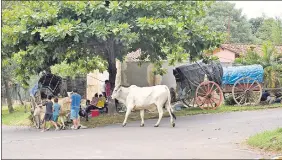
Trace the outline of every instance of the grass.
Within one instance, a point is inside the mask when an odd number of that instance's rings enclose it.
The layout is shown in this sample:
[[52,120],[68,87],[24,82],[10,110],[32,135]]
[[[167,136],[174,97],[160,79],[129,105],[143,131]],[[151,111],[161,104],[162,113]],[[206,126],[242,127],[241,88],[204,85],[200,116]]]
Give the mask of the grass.
[[14,106],[14,111],[11,115],[8,111],[8,107],[6,106],[2,106],[2,124],[5,125],[22,126],[29,126],[30,124],[29,115],[30,117],[30,111],[28,106],[27,109],[28,109],[26,113],[24,111],[24,107],[22,106]]
[[265,131],[263,132],[250,137],[247,141],[248,145],[249,145],[256,148],[261,149],[265,151],[272,151],[280,153],[282,153],[282,128],[278,128],[278,129],[270,131]]
[[[238,106],[227,106],[223,105],[217,109],[215,110],[203,110],[199,108],[183,109],[179,111],[174,112],[177,117],[181,116],[185,116],[201,114],[211,114],[228,112],[243,111],[247,111],[264,109],[268,109],[282,107],[282,105],[280,104],[273,104],[275,105],[255,106],[246,106],[242,107]],[[80,122],[84,125],[90,128],[94,128],[99,126],[103,126],[107,125],[112,124],[122,123],[124,119],[124,114],[118,114],[114,115],[101,115],[97,117],[89,119],[89,121],[88,122],[82,121]],[[135,121],[140,121],[140,114],[137,110],[137,112],[132,112],[128,118],[128,122]],[[145,119],[154,119],[158,118],[158,113],[145,113]],[[168,112],[164,113],[164,117],[169,117],[169,116]]]
[[[227,106],[223,105],[217,109],[215,110],[203,110],[199,108],[185,109],[180,110],[182,111],[176,111],[175,114],[177,117],[182,116],[186,116],[200,114],[207,114],[222,113],[226,112],[245,111],[264,109],[277,108],[282,106],[281,104],[273,104],[275,105],[255,106],[246,106],[242,107],[238,106]],[[31,124],[29,118],[30,114],[30,110],[26,113],[24,113],[24,107],[20,106],[16,106],[14,107],[15,111],[11,114],[8,113],[8,109],[5,105],[2,108],[2,124],[6,125],[19,126],[30,126]],[[90,128],[94,128],[99,126],[103,126],[113,124],[122,123],[124,119],[124,114],[108,115],[103,115],[103,114],[99,116],[94,118],[90,118],[88,122],[81,120],[81,123],[86,126]],[[128,122],[133,121],[139,121],[140,119],[140,113],[138,112],[132,112],[128,118]],[[145,119],[154,119],[158,118],[158,113],[145,113]],[[164,113],[164,117],[169,117],[169,116],[168,112]]]

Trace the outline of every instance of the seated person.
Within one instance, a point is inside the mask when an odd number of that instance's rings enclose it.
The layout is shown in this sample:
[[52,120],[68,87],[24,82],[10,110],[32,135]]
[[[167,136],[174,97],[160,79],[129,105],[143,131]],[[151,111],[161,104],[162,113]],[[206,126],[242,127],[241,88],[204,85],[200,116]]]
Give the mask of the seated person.
[[[86,110],[82,109],[81,104],[80,106],[79,115],[80,117],[84,117],[86,120],[87,122],[88,120],[88,113],[86,113]],[[88,101],[90,102],[89,99]],[[86,103],[87,105],[87,102]]]
[[98,94],[96,93],[92,99],[92,100],[90,103],[88,99],[86,103],[87,103],[86,106],[87,104],[86,111],[88,113],[90,113],[90,111],[96,109],[96,106],[98,102],[99,98],[98,99]]
[[265,101],[269,98],[267,97],[271,95],[270,94],[268,91],[264,91],[266,92],[262,93],[261,101]]
[[105,107],[106,98],[101,94],[100,93],[98,102],[96,106],[99,110],[107,109],[106,110],[105,112],[108,113],[108,109],[106,105]]

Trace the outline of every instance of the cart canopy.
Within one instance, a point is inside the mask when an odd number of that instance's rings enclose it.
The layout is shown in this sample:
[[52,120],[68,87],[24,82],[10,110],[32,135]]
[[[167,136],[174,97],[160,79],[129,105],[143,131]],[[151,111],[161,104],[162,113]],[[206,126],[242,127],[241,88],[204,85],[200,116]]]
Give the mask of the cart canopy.
[[62,82],[62,78],[59,76],[53,75],[55,74],[51,74],[47,73],[49,74],[43,74],[39,80],[38,83],[38,87],[40,90],[43,89],[47,89],[54,95],[58,95],[60,92],[60,86]]
[[222,84],[223,69],[220,63],[215,61],[212,61],[208,63],[207,64],[201,61],[199,61],[194,63],[180,66],[175,68],[173,71],[174,77],[175,75],[176,82],[180,82],[180,85],[181,89],[187,88],[195,91],[199,84],[204,81],[205,75],[207,75],[207,78],[211,81],[213,81],[220,85]]
[[[223,74],[222,83],[224,84],[231,85],[235,84],[235,82],[241,78],[246,77],[248,77],[254,80],[256,80],[260,83],[264,82],[263,81],[264,71],[262,66],[260,65],[248,65],[246,66],[237,66],[227,67],[223,67]],[[248,83],[252,83],[252,81],[251,81]]]

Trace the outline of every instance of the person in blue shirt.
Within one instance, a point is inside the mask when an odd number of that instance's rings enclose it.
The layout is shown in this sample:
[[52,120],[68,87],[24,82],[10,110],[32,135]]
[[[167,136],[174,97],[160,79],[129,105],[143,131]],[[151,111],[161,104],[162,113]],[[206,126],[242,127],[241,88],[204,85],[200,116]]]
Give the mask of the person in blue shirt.
[[60,113],[61,107],[59,103],[58,105],[58,98],[56,98],[58,97],[54,98],[53,111],[53,120],[57,125],[58,127],[58,118]]
[[75,89],[74,88],[73,93],[70,97],[71,105],[71,118],[73,121],[73,125],[72,129],[78,129],[78,119],[80,107],[81,99],[81,95],[80,95],[77,93],[77,89]]

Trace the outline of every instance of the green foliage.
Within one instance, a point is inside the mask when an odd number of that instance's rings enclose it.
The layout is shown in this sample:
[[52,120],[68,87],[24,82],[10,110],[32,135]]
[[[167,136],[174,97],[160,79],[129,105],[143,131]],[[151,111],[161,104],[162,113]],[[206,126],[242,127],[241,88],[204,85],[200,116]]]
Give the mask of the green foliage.
[[96,66],[96,70],[97,69],[101,72],[107,69],[104,67],[106,66],[106,62],[101,59],[102,58],[96,57],[84,63],[84,65],[83,66],[83,62],[77,63],[79,64],[75,63],[67,64],[66,61],[64,61],[60,64],[53,65],[51,68],[51,72],[54,74],[58,75],[65,78],[68,77],[74,78],[79,75],[86,75],[88,72],[88,68],[87,70],[88,65],[92,66]]
[[265,19],[265,17],[258,17],[256,18],[251,18],[249,21],[250,25],[251,23],[252,34],[255,35],[256,34],[258,30],[261,26],[263,23]]
[[282,43],[282,22],[281,18],[275,18],[277,19],[271,18],[266,18],[268,19],[264,19],[264,20],[260,26],[255,34],[255,35],[257,39],[257,43],[262,43],[265,41],[270,41],[275,45],[281,45]]
[[211,8],[208,9],[207,14],[203,19],[201,19],[202,23],[207,26],[213,31],[224,33],[225,33],[225,42],[228,42],[228,29],[229,17],[230,19],[230,43],[252,43],[254,39],[254,37],[252,34],[251,26],[244,15],[242,15],[242,10],[240,9],[236,9],[234,3],[226,2],[217,2],[213,4],[212,4]]
[[254,51],[253,50],[249,50],[246,55],[239,57],[241,58],[236,58],[235,63],[243,64],[244,65],[259,64],[263,66],[264,70],[264,75],[265,87],[272,88],[279,87],[279,84],[281,87],[282,73],[282,62],[280,59],[282,56],[282,51],[278,52],[275,47],[271,42],[265,42],[262,47],[262,55],[260,55]]
[[232,95],[229,96],[224,99],[225,105],[229,105],[232,106],[236,105],[236,103]]
[[250,146],[265,150],[266,151],[275,151],[281,153],[282,153],[282,128],[277,128],[277,129],[269,131],[265,131],[261,133],[251,136],[247,141],[247,142]]
[[24,106],[14,106],[14,111],[13,113],[9,113],[8,108],[7,106],[3,106],[1,107],[2,111],[2,124],[6,125],[17,126],[27,126],[31,125],[30,120],[28,119],[31,114],[30,113],[30,106],[25,106],[27,107],[27,111],[25,114],[25,110]]
[[[115,58],[122,60],[125,54],[138,48],[142,48],[142,54],[141,59],[149,59],[156,67],[156,73],[162,74],[164,73],[159,64],[161,60],[169,59],[171,65],[184,59],[189,55],[193,59],[201,56],[203,50],[212,48],[219,45],[222,39],[222,35],[210,30],[196,21],[204,16],[205,12],[212,2],[192,1],[171,2],[161,1],[111,1],[107,8],[104,1],[24,1],[19,4],[13,5],[2,12],[2,19],[3,23],[2,30],[2,48],[6,50],[5,56],[13,59],[19,67],[15,71],[22,81],[28,80],[30,76],[38,73],[44,70],[50,70],[50,66],[62,63],[61,67],[57,66],[53,67],[54,71],[61,74],[69,69],[77,68],[76,73],[82,70],[82,73],[87,73],[97,69],[102,69],[105,67],[91,60],[98,57],[107,62],[105,64],[110,74],[115,74]],[[110,81],[113,82],[115,76],[110,76]]]

